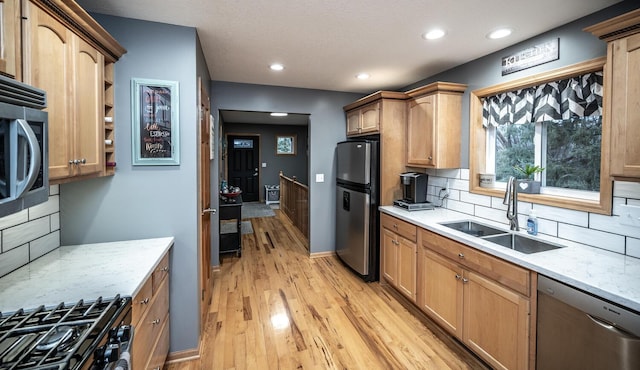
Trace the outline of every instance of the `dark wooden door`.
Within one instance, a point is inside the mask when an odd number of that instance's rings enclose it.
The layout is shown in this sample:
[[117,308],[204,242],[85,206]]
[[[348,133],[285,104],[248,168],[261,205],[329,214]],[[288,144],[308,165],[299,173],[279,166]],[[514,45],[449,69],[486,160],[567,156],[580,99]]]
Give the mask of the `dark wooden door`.
[[259,201],[259,136],[251,136],[229,135],[227,139],[228,157],[228,181],[229,185],[239,187],[242,191],[243,202]]

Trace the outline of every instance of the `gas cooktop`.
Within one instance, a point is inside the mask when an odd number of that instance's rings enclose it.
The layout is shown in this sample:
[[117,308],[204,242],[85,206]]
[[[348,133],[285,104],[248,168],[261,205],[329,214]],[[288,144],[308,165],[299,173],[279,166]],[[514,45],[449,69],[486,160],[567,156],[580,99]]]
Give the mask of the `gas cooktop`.
[[110,299],[99,298],[88,302],[81,300],[74,304],[61,304],[52,308],[40,307],[28,310],[22,309],[9,314],[0,314],[0,369],[103,369],[110,363],[115,363],[120,357],[121,348],[127,347],[131,337],[130,316],[131,298],[118,296]]

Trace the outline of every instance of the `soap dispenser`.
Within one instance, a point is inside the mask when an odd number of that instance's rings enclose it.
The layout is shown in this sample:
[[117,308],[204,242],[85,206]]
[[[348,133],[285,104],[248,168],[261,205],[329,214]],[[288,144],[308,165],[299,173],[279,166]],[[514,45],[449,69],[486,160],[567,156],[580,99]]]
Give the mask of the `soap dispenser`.
[[536,215],[533,209],[532,209],[529,214],[527,221],[527,232],[531,235],[537,235],[538,231],[538,220]]

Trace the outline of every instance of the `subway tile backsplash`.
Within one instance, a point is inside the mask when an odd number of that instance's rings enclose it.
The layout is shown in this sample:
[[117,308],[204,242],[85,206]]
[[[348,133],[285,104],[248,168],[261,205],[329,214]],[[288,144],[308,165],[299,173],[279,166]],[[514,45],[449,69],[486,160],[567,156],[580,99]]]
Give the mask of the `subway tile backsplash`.
[[52,185],[50,189],[50,195],[48,201],[17,213],[0,219],[0,277],[5,275],[18,268],[59,247],[60,243],[59,191],[59,185]]
[[[603,215],[523,202],[518,203],[519,213],[518,217],[520,228],[525,227],[528,214],[532,206],[538,218],[538,229],[539,233],[548,235],[634,257],[640,258],[640,227],[626,226],[619,223],[619,205],[640,205],[640,183],[626,182],[614,182],[613,216]],[[452,170],[425,170],[429,175],[429,200],[436,205],[441,204],[438,196],[442,187],[448,183],[451,195],[443,203],[443,207],[508,225],[508,221],[505,215],[506,207],[502,202],[503,198],[491,197],[469,193],[469,169]]]

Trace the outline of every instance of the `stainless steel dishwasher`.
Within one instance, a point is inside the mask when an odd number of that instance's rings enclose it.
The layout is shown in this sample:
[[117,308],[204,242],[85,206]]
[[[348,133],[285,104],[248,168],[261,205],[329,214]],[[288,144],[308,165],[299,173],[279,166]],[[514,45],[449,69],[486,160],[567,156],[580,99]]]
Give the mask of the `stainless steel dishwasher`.
[[536,358],[538,370],[572,369],[581,370],[593,369],[612,370],[640,370],[640,314],[618,306],[579,290],[546,277],[538,275],[537,353]]

